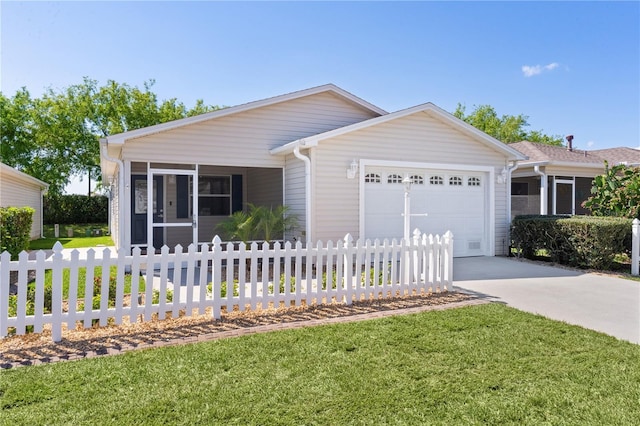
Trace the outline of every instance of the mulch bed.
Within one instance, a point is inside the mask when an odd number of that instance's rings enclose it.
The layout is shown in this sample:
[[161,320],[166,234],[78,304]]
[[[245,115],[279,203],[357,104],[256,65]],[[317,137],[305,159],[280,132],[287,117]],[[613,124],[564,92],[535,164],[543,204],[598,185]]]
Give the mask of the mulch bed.
[[271,309],[263,311],[223,313],[221,320],[215,320],[210,315],[191,316],[122,325],[63,331],[61,342],[53,343],[50,332],[13,336],[0,340],[0,369],[8,369],[23,366],[117,354],[133,350],[191,343],[267,331],[365,319],[480,303],[486,303],[482,299],[468,294],[456,292],[441,293],[358,301],[349,306],[335,303],[331,304]]

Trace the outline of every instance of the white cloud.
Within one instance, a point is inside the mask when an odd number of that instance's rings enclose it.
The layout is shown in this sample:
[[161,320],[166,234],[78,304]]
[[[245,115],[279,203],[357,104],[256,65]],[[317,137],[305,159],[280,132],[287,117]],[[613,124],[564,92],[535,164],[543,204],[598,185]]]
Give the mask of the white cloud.
[[551,71],[559,67],[558,63],[554,62],[546,65],[537,65],[533,66],[525,65],[521,68],[523,73],[525,77],[530,77],[541,74],[543,72]]
[[595,142],[593,141],[588,141],[587,143],[587,147],[590,148],[592,148],[595,144]]

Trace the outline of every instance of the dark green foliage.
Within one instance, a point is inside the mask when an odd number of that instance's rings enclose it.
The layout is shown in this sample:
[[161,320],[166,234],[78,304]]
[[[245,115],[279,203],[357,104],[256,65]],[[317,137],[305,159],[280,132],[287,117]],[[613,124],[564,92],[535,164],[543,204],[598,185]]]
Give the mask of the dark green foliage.
[[240,211],[236,212],[223,222],[219,224],[216,228],[222,232],[222,238],[228,240],[239,240],[246,243],[249,241],[262,240],[269,242],[283,238],[285,232],[295,230],[298,225],[297,216],[288,212],[288,206],[280,206],[274,207],[260,206],[248,203],[249,212]]
[[207,105],[200,99],[193,108],[189,109],[175,98],[160,101],[152,90],[153,80],[146,81],[141,88],[108,80],[105,85],[99,85],[97,81],[85,77],[81,83],[57,90],[50,88],[40,98],[33,98],[25,87],[11,97],[4,96],[0,91],[0,159],[6,164],[49,183],[49,193],[61,194],[73,175],[89,175],[89,179],[100,179],[99,138],[114,134],[141,128],[218,109],[218,106]]
[[12,260],[17,260],[19,253],[29,249],[30,236],[33,219],[34,209],[29,207],[0,207],[0,252],[8,251],[11,255]]
[[562,144],[562,137],[557,135],[547,135],[540,131],[535,130],[527,131],[526,129],[529,125],[527,116],[520,114],[516,116],[510,115],[502,115],[500,118],[493,107],[489,105],[484,105],[474,106],[474,111],[467,115],[465,113],[466,107],[459,103],[453,115],[480,130],[505,143],[510,143],[523,141],[527,141],[541,143],[558,146]]
[[90,223],[106,223],[108,220],[108,198],[104,196],[68,195],[46,195],[44,198],[44,217],[43,219],[45,224],[67,224]]
[[584,268],[590,268],[606,270],[610,268],[616,254],[630,251],[631,221],[627,219],[586,216],[547,216],[525,215],[516,217],[512,223],[511,232],[512,247],[516,249],[518,256],[533,259],[539,250],[544,250],[553,262]]
[[593,186],[591,192],[593,195],[583,203],[583,207],[587,208],[596,216],[611,216],[631,218],[640,218],[640,167],[628,167],[624,165],[618,165],[610,167],[605,160],[605,173],[594,178]]

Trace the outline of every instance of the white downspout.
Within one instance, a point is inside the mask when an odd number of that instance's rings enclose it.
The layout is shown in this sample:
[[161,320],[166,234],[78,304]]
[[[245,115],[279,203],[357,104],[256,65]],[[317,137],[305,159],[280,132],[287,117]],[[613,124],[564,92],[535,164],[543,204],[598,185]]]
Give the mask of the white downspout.
[[547,210],[548,203],[547,196],[548,198],[547,192],[547,188],[548,184],[547,180],[547,176],[544,172],[540,171],[539,165],[534,166],[535,173],[541,176],[540,191],[540,215],[548,215],[548,208]]
[[[119,198],[118,203],[118,216],[119,220],[118,229],[118,236],[117,249],[121,248],[124,240],[123,236],[124,232],[124,228],[122,224],[124,217],[123,211],[124,205],[122,197],[124,196],[124,164],[120,159],[109,156],[107,150],[107,139],[101,139],[100,144],[102,157],[109,161],[116,163],[118,166],[118,172],[119,176],[118,183],[118,194]],[[112,233],[112,229],[110,229],[110,233]]]
[[507,168],[506,191],[507,195],[506,199],[507,205],[507,225],[510,226],[511,220],[511,210],[512,206],[511,199],[511,186],[512,172],[516,170],[519,166],[518,162],[514,162],[513,166]]
[[306,241],[308,247],[311,241],[311,184],[310,180],[311,176],[311,162],[309,157],[302,155],[299,150],[299,145],[294,148],[293,153],[295,157],[303,161],[305,165],[305,225]]

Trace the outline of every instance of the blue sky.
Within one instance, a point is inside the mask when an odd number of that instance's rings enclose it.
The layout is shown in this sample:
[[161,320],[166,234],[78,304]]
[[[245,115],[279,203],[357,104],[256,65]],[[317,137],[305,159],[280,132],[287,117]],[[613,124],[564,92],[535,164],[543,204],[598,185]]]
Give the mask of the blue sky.
[[103,83],[110,79],[140,87],[149,79],[157,81],[152,90],[162,99],[175,98],[191,107],[199,97],[207,103],[230,106],[324,84],[330,82],[390,112],[430,101],[451,112],[459,101],[472,111],[474,105],[491,104],[499,114],[527,114],[531,129],[555,135],[575,134],[574,145],[581,149],[598,149],[616,146],[640,147],[640,2],[34,2],[0,2],[1,23],[0,91],[10,97],[23,85],[36,97],[48,87],[59,89],[81,82],[84,75]]

